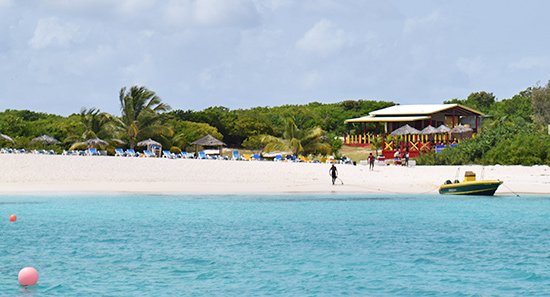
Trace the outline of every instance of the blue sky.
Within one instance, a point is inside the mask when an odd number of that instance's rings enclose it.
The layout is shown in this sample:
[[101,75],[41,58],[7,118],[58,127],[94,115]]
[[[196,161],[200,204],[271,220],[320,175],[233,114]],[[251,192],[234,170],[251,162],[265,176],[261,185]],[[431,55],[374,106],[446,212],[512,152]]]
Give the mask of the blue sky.
[[0,109],[28,109],[65,115],[79,111],[83,107],[95,107],[114,114],[119,114],[118,92],[122,86],[143,85],[154,91],[173,108],[198,110],[215,105],[237,108],[313,102],[336,102],[348,99],[367,99],[391,101],[403,104],[422,103],[439,103],[450,98],[464,98],[474,91],[491,91],[500,99],[508,98],[530,86],[544,83],[550,79],[550,20],[550,1],[474,1],[266,0],[40,0],[34,1],[0,0]]

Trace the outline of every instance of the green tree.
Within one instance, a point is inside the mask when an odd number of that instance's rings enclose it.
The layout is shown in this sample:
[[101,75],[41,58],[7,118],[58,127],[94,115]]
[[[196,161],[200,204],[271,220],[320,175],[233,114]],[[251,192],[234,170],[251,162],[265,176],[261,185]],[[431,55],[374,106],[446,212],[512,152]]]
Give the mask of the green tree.
[[196,140],[209,134],[218,139],[222,140],[223,136],[216,128],[205,123],[200,123],[188,121],[171,120],[169,123],[174,129],[177,133],[173,136],[172,144],[181,148],[185,149],[189,147],[191,142]]
[[99,137],[98,138],[106,139],[110,138],[114,135],[116,128],[114,124],[115,122],[113,117],[109,113],[102,112],[98,109],[94,108],[87,109],[83,107],[80,112],[80,119],[85,129],[81,136],[82,140]]
[[121,119],[118,121],[119,127],[123,129],[128,139],[130,148],[134,148],[138,141],[143,138],[158,136],[169,136],[173,135],[173,130],[168,126],[163,124],[159,115],[161,113],[170,110],[170,106],[162,102],[160,98],[152,91],[142,86],[132,86],[128,91],[125,86],[120,90],[119,97],[121,108]]
[[267,152],[280,150],[285,151],[290,150],[295,156],[301,153],[305,154],[316,153],[331,154],[331,145],[327,141],[326,133],[320,127],[316,127],[308,129],[300,129],[296,124],[293,118],[287,118],[285,122],[285,130],[282,138],[275,138],[271,137],[269,138],[270,142],[264,147]]
[[485,112],[489,111],[490,107],[496,102],[496,97],[492,94],[494,93],[490,93],[483,91],[479,91],[481,92],[475,92],[470,94],[466,100],[466,103],[480,110],[481,111]]
[[533,118],[536,124],[540,127],[544,128],[548,125],[550,125],[550,80],[546,86],[533,88],[532,97]]

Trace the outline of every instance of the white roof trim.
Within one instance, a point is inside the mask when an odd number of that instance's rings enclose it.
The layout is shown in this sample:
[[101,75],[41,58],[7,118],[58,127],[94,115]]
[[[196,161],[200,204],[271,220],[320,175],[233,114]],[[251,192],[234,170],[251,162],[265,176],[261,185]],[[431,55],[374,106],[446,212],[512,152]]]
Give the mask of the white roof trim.
[[346,123],[363,122],[409,122],[421,120],[427,120],[431,118],[430,116],[403,116],[385,117],[381,117],[366,116],[362,117],[345,120]]
[[368,115],[375,116],[379,116],[390,115],[394,116],[407,115],[416,115],[431,114],[458,106],[458,104],[426,104],[422,105],[397,105],[374,111]]

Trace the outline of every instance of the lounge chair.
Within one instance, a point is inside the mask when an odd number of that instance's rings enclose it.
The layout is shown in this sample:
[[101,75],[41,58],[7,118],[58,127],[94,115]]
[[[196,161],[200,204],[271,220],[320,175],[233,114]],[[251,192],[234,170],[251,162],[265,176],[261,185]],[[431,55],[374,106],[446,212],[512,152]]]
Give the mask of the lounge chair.
[[274,161],[282,161],[283,159],[282,155],[277,155],[274,157]]
[[251,158],[253,159],[251,160],[259,160],[257,161],[261,160],[261,158],[260,154],[253,154]]
[[144,157],[156,157],[156,156],[152,151],[148,150],[144,150],[143,153]]
[[242,158],[239,152],[240,151],[234,150],[232,153],[232,160],[242,160]]
[[115,148],[115,156],[119,156],[123,157],[127,155],[126,154],[122,148]]
[[125,153],[126,156],[131,157],[136,157],[140,155],[134,151],[136,150],[132,149],[127,149]]
[[163,150],[162,152],[163,156],[161,157],[165,158],[174,159],[176,158],[176,155],[172,153],[168,150]]
[[86,151],[86,155],[91,156],[98,156],[100,155],[99,150],[98,152],[96,148],[88,148]]
[[199,151],[201,152],[198,152],[199,159],[208,159],[208,157],[204,151]]
[[190,158],[190,157],[186,151],[182,151],[178,156],[180,158],[186,159]]

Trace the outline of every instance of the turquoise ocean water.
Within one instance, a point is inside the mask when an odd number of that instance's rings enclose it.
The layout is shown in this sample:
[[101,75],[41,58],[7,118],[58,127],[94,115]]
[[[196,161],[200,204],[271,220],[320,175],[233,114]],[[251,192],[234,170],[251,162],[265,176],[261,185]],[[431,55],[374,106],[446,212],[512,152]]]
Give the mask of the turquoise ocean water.
[[[172,196],[54,197],[0,196],[0,296],[325,296],[550,296],[550,197],[444,198],[440,196],[303,196],[230,196],[226,197]],[[17,273],[25,266],[35,266],[40,274],[39,285],[23,289],[17,282]],[[18,221],[10,224],[8,216],[17,213]]]

